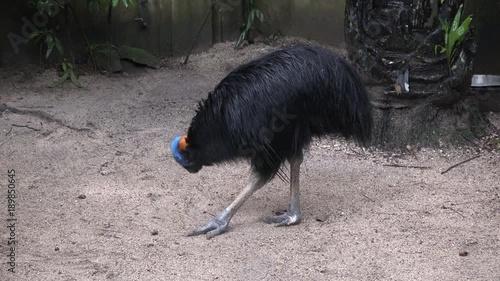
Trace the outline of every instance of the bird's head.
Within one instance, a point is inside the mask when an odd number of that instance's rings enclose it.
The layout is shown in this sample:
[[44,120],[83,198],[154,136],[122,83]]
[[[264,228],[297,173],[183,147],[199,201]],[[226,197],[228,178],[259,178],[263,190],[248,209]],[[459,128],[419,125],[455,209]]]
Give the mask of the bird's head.
[[196,173],[202,168],[202,164],[194,159],[189,151],[189,146],[186,134],[181,137],[179,136],[174,139],[171,146],[172,153],[176,161],[188,171],[191,173]]

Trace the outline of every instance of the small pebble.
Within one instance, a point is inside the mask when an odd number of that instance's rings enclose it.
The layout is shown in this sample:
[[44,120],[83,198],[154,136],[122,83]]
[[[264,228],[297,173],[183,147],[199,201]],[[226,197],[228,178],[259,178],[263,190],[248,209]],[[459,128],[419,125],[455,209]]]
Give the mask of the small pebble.
[[468,252],[466,251],[461,251],[459,254],[459,256],[468,256]]
[[77,198],[81,199],[85,199],[86,197],[86,195],[82,194],[77,197]]
[[158,230],[153,230],[151,233],[151,235],[158,235]]

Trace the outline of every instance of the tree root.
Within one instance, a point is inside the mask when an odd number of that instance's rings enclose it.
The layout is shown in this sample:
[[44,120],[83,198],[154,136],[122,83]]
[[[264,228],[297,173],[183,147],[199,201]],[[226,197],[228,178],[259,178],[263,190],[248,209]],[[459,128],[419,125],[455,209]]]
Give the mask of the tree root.
[[445,171],[441,172],[441,174],[445,174],[446,173],[452,169],[458,166],[468,162],[481,156],[482,155],[477,155],[475,156],[460,162],[451,166],[447,169]]
[[4,112],[8,111],[12,113],[23,115],[27,115],[32,116],[39,118],[48,122],[55,123],[59,125],[78,132],[87,132],[92,130],[88,128],[80,128],[65,124],[62,120],[51,115],[43,111],[35,110],[28,110],[20,109],[13,107],[6,105],[8,104],[2,103],[4,104],[0,104],[0,113],[4,113]]

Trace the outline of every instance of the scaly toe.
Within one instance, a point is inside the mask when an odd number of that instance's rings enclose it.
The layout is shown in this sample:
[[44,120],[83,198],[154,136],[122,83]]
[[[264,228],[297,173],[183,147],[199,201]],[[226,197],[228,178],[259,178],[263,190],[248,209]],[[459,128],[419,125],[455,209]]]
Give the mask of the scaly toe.
[[221,219],[220,219],[216,217],[210,220],[204,225],[193,231],[187,234],[187,236],[195,236],[203,234],[206,234],[206,239],[210,239],[226,231],[228,227],[228,221]]
[[287,226],[292,225],[299,224],[301,220],[300,215],[294,214],[290,214],[286,212],[280,215],[266,217],[261,220],[263,221],[270,224],[275,224],[275,226]]

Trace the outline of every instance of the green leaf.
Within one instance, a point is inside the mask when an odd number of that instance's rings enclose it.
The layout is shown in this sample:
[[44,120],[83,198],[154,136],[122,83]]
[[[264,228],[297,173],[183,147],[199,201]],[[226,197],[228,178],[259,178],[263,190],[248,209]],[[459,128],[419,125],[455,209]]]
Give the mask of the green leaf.
[[70,76],[71,82],[75,85],[80,88],[83,88],[83,85],[76,75],[75,75],[74,71],[70,71]]
[[46,56],[44,56],[48,59],[53,49],[53,46],[51,46],[47,48]]
[[449,33],[449,24],[447,20],[442,20],[444,19],[439,18],[440,23],[445,34],[448,33]]
[[119,0],[112,0],[112,6],[115,7],[119,4]]
[[257,17],[260,21],[262,24],[265,20],[264,14],[260,11],[261,10],[256,9],[255,8],[255,12]]
[[453,23],[452,21],[451,31],[453,31],[457,30],[460,22],[461,17],[462,5],[460,5],[454,18]]
[[248,29],[252,27],[254,20],[255,15],[254,10],[251,10],[249,14],[246,28]]
[[61,44],[59,43],[55,45],[59,53],[59,54],[63,54],[63,48]]
[[465,35],[469,30],[469,26],[472,20],[472,17],[469,15],[462,23],[458,29],[457,30],[458,35],[462,37],[466,36]]
[[45,34],[45,41],[47,45],[47,46],[52,47],[53,47],[54,43],[54,41],[53,36],[49,33],[47,34]]
[[436,55],[438,54],[438,48],[439,50],[440,48],[439,53],[444,53],[446,50],[446,48],[440,45],[435,45],[435,46],[434,50]]
[[37,32],[30,33],[27,39],[31,40],[32,39],[36,37],[41,35],[41,32],[39,31],[35,31]]
[[69,73],[67,72],[63,74],[57,81],[50,85],[48,86],[51,88],[57,87],[63,84],[67,79],[69,75]]
[[236,48],[240,47],[244,40],[245,40],[248,30],[244,30],[240,35],[239,39],[238,40],[235,45],[235,49]]

